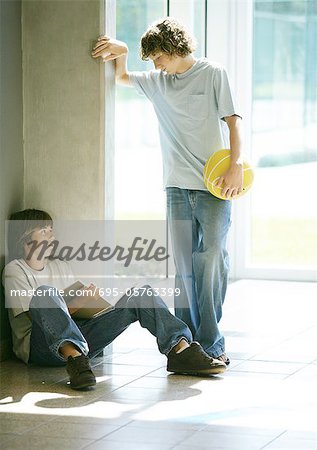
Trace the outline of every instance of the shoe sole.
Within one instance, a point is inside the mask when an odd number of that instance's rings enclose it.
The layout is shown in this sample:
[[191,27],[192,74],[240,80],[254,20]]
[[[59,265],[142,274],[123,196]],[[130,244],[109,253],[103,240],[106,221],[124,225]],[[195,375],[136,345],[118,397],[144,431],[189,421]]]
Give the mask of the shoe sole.
[[168,373],[169,372],[181,374],[196,375],[219,374],[223,373],[227,370],[226,366],[222,366],[220,367],[216,367],[208,369],[194,370],[189,370],[173,369],[167,368]]
[[96,382],[92,383],[92,382],[88,383],[85,383],[81,385],[77,386],[75,386],[70,383],[70,387],[75,390],[81,390],[86,388],[93,387],[96,385]]

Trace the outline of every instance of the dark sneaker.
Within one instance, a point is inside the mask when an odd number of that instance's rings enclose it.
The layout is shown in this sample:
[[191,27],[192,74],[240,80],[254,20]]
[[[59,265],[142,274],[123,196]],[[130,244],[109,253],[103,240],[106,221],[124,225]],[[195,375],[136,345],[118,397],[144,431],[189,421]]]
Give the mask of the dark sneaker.
[[226,371],[226,367],[225,363],[213,358],[209,356],[197,342],[192,342],[191,345],[180,353],[176,353],[174,349],[168,354],[168,358],[167,371],[176,373],[196,375],[213,374],[218,374]]
[[212,355],[211,355],[212,357],[217,359],[225,363],[227,366],[230,365],[230,361],[229,357],[225,354],[227,353],[223,353],[222,355],[216,357]]
[[69,356],[67,360],[67,364],[66,369],[70,377],[70,385],[72,389],[82,389],[96,385],[96,379],[93,373],[89,362],[89,358],[84,355],[80,356],[76,357]]
[[217,360],[224,362],[227,366],[230,365],[230,360],[228,356],[227,357],[226,353],[224,353],[218,356],[216,356],[212,354],[208,355],[215,359],[219,359]]

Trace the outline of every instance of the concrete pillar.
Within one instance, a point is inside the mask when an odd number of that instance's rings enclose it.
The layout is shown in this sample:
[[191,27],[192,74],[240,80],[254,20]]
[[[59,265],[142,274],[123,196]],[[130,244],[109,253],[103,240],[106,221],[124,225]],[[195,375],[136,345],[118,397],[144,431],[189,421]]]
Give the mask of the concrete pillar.
[[[112,64],[103,65],[92,59],[90,54],[93,43],[97,36],[105,31],[111,35],[115,35],[115,0],[27,0],[23,1],[15,0],[0,0],[1,82],[1,190],[1,209],[0,270],[4,264],[4,222],[13,211],[25,208],[38,208],[47,210],[56,219],[101,219],[113,217],[114,74]],[[0,288],[0,360],[10,356],[10,330],[4,304],[3,293]]]
[[[22,124],[22,68],[21,27],[21,1],[6,1],[0,0],[0,44],[1,61],[0,72],[0,148],[1,152],[0,161],[0,271],[1,274],[5,260],[5,221],[13,211],[23,208],[23,147]],[[4,305],[4,294],[0,282],[0,361],[7,358],[11,353],[10,329],[7,314]]]
[[[34,207],[48,210],[55,219],[103,219],[106,215],[105,190],[105,166],[105,150],[111,153],[111,148],[105,149],[105,85],[104,66],[91,58],[90,53],[94,40],[103,31],[105,0],[50,1],[38,0],[23,2],[22,13],[23,45],[23,93],[25,172],[25,207]],[[109,98],[107,110],[111,112],[113,99]],[[108,123],[106,134],[110,135],[112,125]]]

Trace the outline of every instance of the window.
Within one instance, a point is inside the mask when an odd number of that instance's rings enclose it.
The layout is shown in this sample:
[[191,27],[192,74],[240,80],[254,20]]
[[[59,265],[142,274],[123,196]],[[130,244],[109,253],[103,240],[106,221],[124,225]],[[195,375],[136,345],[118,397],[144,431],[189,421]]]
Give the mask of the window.
[[314,195],[317,190],[317,153],[316,136],[317,114],[317,7],[316,1],[268,1],[254,0],[253,74],[252,155],[257,167],[256,174],[256,181],[251,197],[251,226],[250,265],[256,266],[304,269],[316,267],[317,261],[317,210]]
[[[165,219],[165,194],[163,190],[163,183],[161,155],[159,141],[157,120],[151,104],[146,98],[139,95],[134,89],[118,86],[116,90],[116,124],[115,179],[115,219]],[[116,0],[116,17],[117,39],[127,42],[129,49],[129,70],[147,70],[152,69],[152,63],[142,61],[139,55],[139,44],[141,36],[152,22],[168,14],[181,20],[195,36],[199,44],[195,55],[199,57],[204,55],[205,49],[205,0],[170,1],[164,0]]]
[[[162,185],[162,170],[157,121],[151,104],[145,97],[141,96],[132,88],[118,86],[116,90],[116,140],[115,163],[115,218],[120,219],[165,219],[165,200]],[[166,2],[162,0],[117,0],[116,16],[117,38],[127,43],[129,48],[128,66],[130,71],[141,70],[150,70],[152,63],[142,61],[139,55],[139,45],[140,39],[150,23],[166,14]]]

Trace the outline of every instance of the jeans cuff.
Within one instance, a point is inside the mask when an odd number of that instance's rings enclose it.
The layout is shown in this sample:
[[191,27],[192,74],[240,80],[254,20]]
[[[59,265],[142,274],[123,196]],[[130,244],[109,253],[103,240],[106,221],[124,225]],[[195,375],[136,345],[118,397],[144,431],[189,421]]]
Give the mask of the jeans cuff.
[[54,343],[51,347],[50,345],[50,349],[55,356],[59,359],[64,362],[68,359],[61,355],[59,351],[60,348],[63,344],[68,343],[73,343],[86,357],[89,352],[88,346],[87,344],[83,345],[77,341],[72,339],[64,339],[56,343]]
[[205,350],[206,352],[207,353],[214,358],[216,358],[225,353],[225,348],[222,346],[217,346],[215,350],[209,350],[211,349]]
[[182,336],[178,338],[177,338],[173,341],[172,342],[168,348],[168,350],[163,352],[161,352],[167,356],[169,356],[168,355],[172,349],[176,346],[183,340],[184,340],[190,345],[191,343],[187,337],[183,336]]

